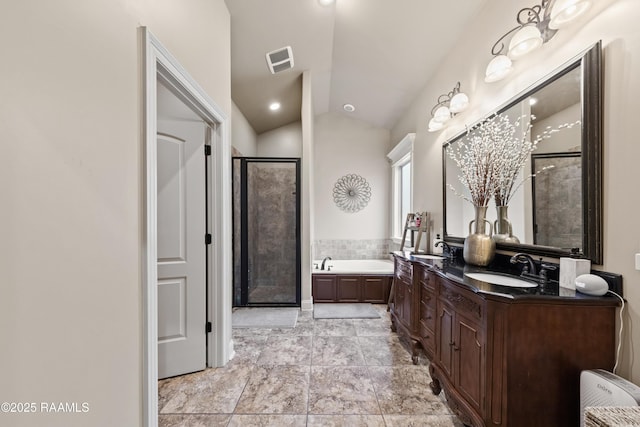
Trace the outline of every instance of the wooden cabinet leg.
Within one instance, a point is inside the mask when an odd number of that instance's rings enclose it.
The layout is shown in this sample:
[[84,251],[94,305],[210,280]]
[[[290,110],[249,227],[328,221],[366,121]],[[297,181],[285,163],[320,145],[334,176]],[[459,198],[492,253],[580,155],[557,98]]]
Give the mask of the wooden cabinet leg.
[[419,361],[420,344],[417,340],[412,340],[411,350],[412,362],[415,365],[417,365]]
[[431,384],[430,382],[430,387],[434,395],[438,395],[440,394],[442,390],[441,385],[439,381],[435,375],[435,371],[431,365],[430,364],[429,369],[430,375],[432,379]]

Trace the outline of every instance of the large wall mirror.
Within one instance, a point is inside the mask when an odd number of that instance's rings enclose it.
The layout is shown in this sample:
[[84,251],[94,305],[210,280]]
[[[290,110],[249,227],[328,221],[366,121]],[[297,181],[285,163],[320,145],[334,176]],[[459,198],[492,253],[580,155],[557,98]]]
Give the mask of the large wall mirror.
[[[544,171],[524,181],[509,203],[508,213],[514,239],[497,244],[497,248],[510,251],[520,251],[543,256],[559,257],[577,250],[596,264],[602,264],[602,122],[601,43],[599,42],[577,59],[510,101],[496,112],[513,118],[524,117],[531,118],[530,138],[540,134],[548,127],[555,128],[564,123],[581,122],[572,128],[565,128],[540,142],[523,168],[522,177],[526,177],[538,171]],[[466,132],[443,144],[444,241],[461,244],[468,233],[470,221],[474,219],[474,207],[459,195],[468,195],[468,190],[458,181],[459,171],[447,154],[447,150],[455,149],[457,143],[468,136]],[[495,206],[492,201],[487,212],[487,219],[493,224],[497,217]]]

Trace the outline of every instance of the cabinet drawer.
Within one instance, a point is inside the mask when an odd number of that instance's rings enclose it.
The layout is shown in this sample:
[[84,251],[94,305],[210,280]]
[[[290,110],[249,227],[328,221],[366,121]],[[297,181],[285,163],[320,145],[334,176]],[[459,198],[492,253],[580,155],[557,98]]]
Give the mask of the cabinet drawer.
[[436,309],[435,298],[432,293],[427,293],[427,296],[423,293],[420,304],[420,323],[425,327],[432,330],[435,330],[436,318]]
[[420,327],[420,341],[427,354],[428,358],[433,358],[435,351],[435,334],[433,330],[425,327],[421,324]]
[[442,284],[439,295],[439,299],[444,303],[455,309],[456,312],[468,317],[468,318],[480,321],[484,318],[484,307],[483,300],[472,292],[463,289],[447,280],[441,280],[441,284]]
[[400,259],[396,258],[396,266],[395,264],[396,269],[395,273],[396,277],[400,278],[404,278],[406,280],[410,282],[412,277],[412,267],[411,263]]
[[415,273],[417,276],[419,283],[423,286],[431,290],[435,290],[435,279],[433,275],[427,268],[421,267],[417,267]]

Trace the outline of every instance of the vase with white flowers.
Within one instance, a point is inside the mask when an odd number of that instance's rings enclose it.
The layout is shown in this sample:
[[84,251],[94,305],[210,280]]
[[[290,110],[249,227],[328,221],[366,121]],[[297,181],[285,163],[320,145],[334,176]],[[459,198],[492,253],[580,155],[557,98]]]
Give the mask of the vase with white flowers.
[[[466,137],[446,152],[460,170],[459,181],[469,190],[469,197],[457,193],[453,187],[449,186],[456,194],[473,204],[476,218],[469,223],[469,236],[465,239],[463,255],[466,262],[474,265],[485,266],[490,263],[495,253],[495,242],[520,243],[513,234],[507,211],[509,202],[514,194],[522,184],[550,166],[520,179],[525,163],[541,141],[564,128],[569,128],[581,122],[565,124],[555,128],[549,127],[531,141],[530,137],[531,121],[536,118],[532,116],[522,116],[512,122],[506,114],[496,114],[474,127],[468,129]],[[494,200],[498,213],[498,218],[493,224],[485,218],[490,199]]]
[[506,115],[497,115],[492,118],[501,136],[495,147],[498,160],[493,169],[494,191],[494,200],[497,212],[497,218],[494,223],[494,233],[492,237],[496,242],[505,243],[519,243],[519,239],[513,235],[512,226],[508,218],[508,209],[509,203],[516,192],[525,182],[548,169],[554,168],[552,164],[530,174],[522,176],[525,164],[540,142],[551,137],[555,133],[563,129],[572,127],[581,122],[566,123],[554,128],[549,126],[541,133],[531,140],[530,133],[532,126],[531,120],[535,120],[535,116],[520,116],[512,123]]
[[499,145],[501,136],[499,125],[495,120],[489,119],[472,128],[467,130],[467,136],[447,152],[460,171],[459,180],[469,190],[469,197],[457,194],[474,205],[475,217],[469,224],[469,235],[465,238],[463,250],[463,257],[466,263],[482,266],[489,265],[495,254],[495,242],[492,238],[492,225],[486,218],[486,213],[489,203],[495,192],[494,170],[498,161],[495,148]]

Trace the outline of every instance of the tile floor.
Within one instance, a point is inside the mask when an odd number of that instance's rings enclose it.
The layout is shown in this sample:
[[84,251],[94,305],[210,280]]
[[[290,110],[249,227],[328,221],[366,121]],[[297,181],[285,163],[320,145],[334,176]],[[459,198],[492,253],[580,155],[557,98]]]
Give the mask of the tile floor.
[[412,426],[463,427],[458,419],[451,413],[442,396],[434,396],[429,387],[428,361],[422,358],[419,366],[413,365],[409,353],[396,334],[390,331],[390,320],[385,305],[377,305],[381,319],[314,320],[311,312],[301,312],[294,329],[233,329],[236,357],[226,366],[159,382],[160,427],[261,426],[337,426]]

